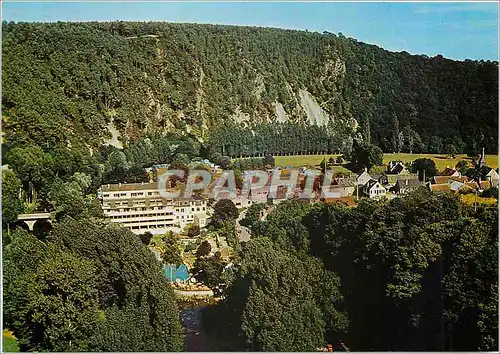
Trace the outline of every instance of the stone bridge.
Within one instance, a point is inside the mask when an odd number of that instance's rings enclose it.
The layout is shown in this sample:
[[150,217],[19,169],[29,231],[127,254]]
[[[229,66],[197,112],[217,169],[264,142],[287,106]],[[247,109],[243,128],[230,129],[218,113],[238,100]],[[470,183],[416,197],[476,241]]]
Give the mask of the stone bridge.
[[31,232],[33,232],[34,228],[35,225],[37,221],[46,221],[52,224],[52,220],[50,218],[50,213],[34,213],[30,214],[19,214],[18,216],[18,220],[24,222],[28,227]]

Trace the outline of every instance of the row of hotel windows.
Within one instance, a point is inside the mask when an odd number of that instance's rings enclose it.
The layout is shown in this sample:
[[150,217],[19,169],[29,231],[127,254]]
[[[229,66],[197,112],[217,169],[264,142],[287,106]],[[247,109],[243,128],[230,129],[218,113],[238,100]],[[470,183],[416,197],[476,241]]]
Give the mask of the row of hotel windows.
[[[130,207],[115,209],[113,210],[120,212],[140,211],[155,210],[159,210],[172,209],[172,207],[170,206],[156,206],[154,207]],[[206,211],[206,207],[193,207],[191,208],[181,208],[177,211],[181,212],[185,212]],[[108,208],[111,208],[110,204],[106,203],[103,205]]]
[[158,216],[171,216],[174,214],[171,212],[166,212],[168,213],[164,213],[144,214],[138,214],[118,215],[110,215],[109,217],[114,219],[118,219],[125,218],[125,219],[130,218],[149,217]]
[[[116,208],[119,205],[115,204],[115,208],[112,208],[111,209],[111,204],[107,203],[104,203],[103,207],[105,208],[103,209],[110,209],[118,211],[125,211],[144,210],[142,211],[149,210],[157,210],[172,209],[171,205],[162,206],[158,206],[152,207],[154,206],[146,207],[132,207],[120,208]],[[123,205],[127,206],[127,203]]]
[[161,224],[157,225],[152,225],[147,226],[145,225],[137,226],[133,226],[130,228],[134,230],[143,229],[160,229],[164,228],[171,227],[174,225],[172,224]]
[[[157,192],[133,192],[135,193],[131,193],[131,197],[142,196],[156,196],[160,194]],[[103,197],[112,197],[110,196],[117,198],[122,197],[126,197],[127,195],[127,193],[112,193],[114,194],[109,193],[105,193],[104,192]]]
[[[159,213],[157,214],[139,214],[119,215],[110,215],[108,216],[112,219],[124,219],[139,218],[143,217],[164,216],[171,216],[174,214],[170,213]],[[186,218],[188,220],[193,219],[193,215],[180,215],[182,216],[177,215],[176,218],[178,219],[182,219]],[[138,222],[136,221],[130,221],[133,222]]]

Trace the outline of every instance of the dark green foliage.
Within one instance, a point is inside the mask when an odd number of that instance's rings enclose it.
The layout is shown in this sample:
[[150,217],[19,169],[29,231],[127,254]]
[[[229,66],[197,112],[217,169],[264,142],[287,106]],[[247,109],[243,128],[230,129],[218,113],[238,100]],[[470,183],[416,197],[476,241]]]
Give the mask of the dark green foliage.
[[5,229],[8,225],[8,224],[13,222],[17,219],[17,215],[23,212],[23,207],[19,199],[19,195],[21,190],[21,182],[14,172],[6,169],[2,169],[2,223]]
[[146,232],[141,234],[140,233],[139,238],[140,238],[142,243],[147,246],[149,245],[151,240],[153,236],[154,235],[150,232]]
[[95,264],[89,260],[40,241],[24,231],[14,231],[13,241],[6,249],[4,255],[5,276],[4,281],[4,320],[14,332],[23,351],[88,351],[89,340],[94,330],[94,325],[100,313],[97,285],[98,281]]
[[172,264],[178,266],[182,263],[182,259],[178,243],[173,234],[169,233],[163,237],[164,244],[161,255],[164,264]]
[[[482,329],[477,318],[466,313],[478,311],[490,295],[489,290],[498,288],[496,265],[493,256],[482,274],[470,269],[464,269],[461,276],[453,275],[454,260],[457,255],[456,247],[467,239],[466,233],[489,234],[495,240],[496,216],[493,210],[489,213],[491,219],[485,220],[481,215],[472,215],[472,222],[467,217],[468,210],[463,208],[455,196],[437,196],[421,190],[403,198],[397,198],[390,202],[364,202],[354,209],[339,207],[324,208],[311,217],[312,252],[323,259],[327,268],[331,269],[340,275],[346,300],[350,323],[349,336],[345,341],[358,350],[476,350],[484,347],[482,338],[490,342],[489,350],[495,350],[499,343],[491,341],[491,333],[497,331],[497,325],[490,322]],[[464,287],[471,282],[480,282],[484,288],[475,288],[477,301],[463,294]],[[495,241],[490,239],[487,252],[496,252]],[[458,310],[453,303],[466,301],[469,305]],[[451,279],[463,279],[463,285],[451,284]],[[455,320],[447,314],[451,311],[462,320]],[[478,257],[468,254],[477,263],[481,263]],[[358,337],[363,332],[363,338]]]
[[455,167],[462,175],[466,175],[468,169],[469,163],[469,162],[465,160],[461,160],[456,163]]
[[268,154],[264,157],[263,162],[264,166],[271,168],[275,167],[275,160],[273,156],[269,154]]
[[[251,241],[242,249],[232,270],[225,300],[207,313],[207,320],[215,333],[233,340],[233,349],[268,350],[311,350],[310,345],[343,342],[353,350],[389,350],[404,351],[457,350],[498,350],[498,298],[498,215],[495,208],[474,210],[461,204],[458,197],[450,194],[436,195],[423,189],[389,201],[364,200],[355,208],[338,205],[307,205],[293,201],[281,203],[265,220],[254,223]],[[219,319],[223,325],[215,326],[211,317]],[[307,315],[311,322],[304,324],[301,317]],[[288,293],[288,285],[296,291]],[[287,321],[290,314],[295,321]]]
[[498,187],[493,187],[485,190],[481,193],[481,197],[488,198],[494,198],[498,199]]
[[457,153],[457,149],[456,149],[455,145],[450,143],[445,146],[445,153],[451,157],[454,158],[456,153]]
[[212,289],[216,290],[219,285],[223,282],[222,278],[222,274],[225,263],[220,256],[220,252],[216,252],[214,256],[210,257],[198,257],[194,265],[193,273],[196,274],[196,279]]
[[434,160],[427,158],[419,158],[415,160],[414,160],[410,166],[409,171],[413,173],[418,173],[420,181],[421,180],[423,180],[424,172],[425,170],[425,178],[426,180],[430,179],[438,174],[438,172]]
[[240,244],[240,242],[236,234],[235,220],[229,220],[223,222],[218,230],[219,236],[225,238],[227,242],[228,245],[236,251],[238,251],[241,249]]
[[260,218],[260,213],[265,209],[266,205],[263,203],[254,203],[247,209],[245,213],[245,217],[240,221],[241,225],[251,228],[255,222],[257,222]]
[[205,240],[200,245],[197,250],[196,255],[198,258],[208,256],[210,253],[212,248],[209,242]]
[[214,205],[213,209],[214,211],[211,219],[214,226],[219,227],[226,221],[234,220],[238,217],[239,213],[233,201],[228,199],[221,199]]
[[[34,23],[4,23],[2,48],[3,110],[3,126],[8,144],[23,146],[29,143],[46,147],[65,146],[69,140],[73,147],[98,146],[111,135],[105,130],[112,119],[124,142],[158,131],[184,131],[190,126],[190,134],[208,139],[213,151],[231,156],[272,153],[340,150],[349,154],[349,144],[342,146],[352,132],[342,132],[340,126],[353,126],[353,118],[357,121],[365,141],[379,146],[385,151],[394,151],[393,136],[399,149],[399,137],[402,132],[403,149],[439,152],[448,144],[454,144],[459,152],[479,149],[482,145],[490,152],[497,152],[498,102],[498,69],[496,61],[452,61],[439,55],[432,58],[388,51],[335,34],[234,26],[182,24],[152,22]],[[331,128],[292,128],[293,124],[263,124],[276,114],[276,102],[281,104],[290,121],[300,127],[307,119],[299,98],[304,88],[311,94],[338,126]],[[289,129],[300,134],[300,140],[285,131],[273,142],[274,131]],[[237,109],[250,119],[240,124],[232,117]],[[249,127],[254,129],[257,139],[252,139]],[[236,125],[248,126],[237,130],[231,128]]]
[[341,332],[346,329],[346,316],[336,309],[342,298],[339,289],[339,279],[331,273],[325,272],[318,261],[308,257],[301,259],[290,252],[277,248],[270,239],[263,237],[248,242],[241,254],[242,258],[235,272],[235,277],[227,292],[226,298],[220,305],[220,313],[219,324],[213,326],[225,328],[227,336],[231,337],[238,349],[277,351],[313,351],[325,344],[325,323],[331,325],[330,330]]
[[48,239],[54,244],[64,250],[72,252],[80,257],[93,262],[96,268],[97,280],[93,288],[97,290],[100,308],[105,312],[98,322],[98,328],[93,329],[89,350],[114,351],[176,351],[182,348],[182,332],[174,299],[174,294],[163,274],[160,266],[153,255],[131,231],[114,225],[109,225],[97,220],[74,221],[70,220],[57,225]]
[[194,225],[190,225],[188,229],[187,234],[190,237],[195,237],[199,235],[200,235],[200,226],[196,224]]
[[351,157],[350,164],[350,169],[357,172],[365,168],[368,170],[372,167],[382,165],[383,158],[383,154],[382,150],[378,147],[374,145],[368,143],[362,142],[355,140]]
[[50,208],[55,212],[56,219],[60,220],[64,217],[69,216],[75,219],[79,219],[93,217],[102,217],[103,215],[101,207],[95,195],[84,195],[85,191],[91,186],[91,177],[78,172],[72,176],[68,182],[62,182],[58,179],[55,180],[48,194],[49,204]]

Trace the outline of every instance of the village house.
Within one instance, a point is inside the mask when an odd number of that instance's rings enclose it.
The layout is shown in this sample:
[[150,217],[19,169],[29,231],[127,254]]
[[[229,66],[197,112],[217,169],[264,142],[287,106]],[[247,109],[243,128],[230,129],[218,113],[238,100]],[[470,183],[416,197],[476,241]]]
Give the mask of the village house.
[[461,177],[461,173],[457,170],[454,168],[449,167],[451,166],[447,166],[444,170],[439,173],[440,176],[457,177]]
[[466,176],[455,177],[447,176],[434,176],[431,182],[434,184],[439,184],[450,183],[453,181],[458,181],[464,183],[469,181],[468,177]]
[[387,175],[383,173],[384,174],[377,174],[372,176],[372,179],[374,179],[378,181],[381,184],[385,186],[390,183]]
[[395,184],[392,188],[392,191],[396,194],[405,194],[409,192],[417,189],[423,185],[424,184],[417,179],[410,179],[406,178],[404,179],[398,179]]
[[216,195],[215,200],[218,201],[224,199],[228,199],[232,201],[238,209],[247,208],[251,205],[252,205],[253,201],[247,197],[241,195],[237,195],[235,196],[228,192],[224,191],[223,191],[221,192],[220,192]]
[[271,186],[267,185],[260,188],[251,189],[250,192],[250,199],[251,199],[253,203],[267,203],[270,190],[270,187]]
[[486,180],[490,182],[490,185],[494,187],[498,187],[500,179],[500,177],[498,173],[495,169],[491,169],[486,176]]
[[409,173],[402,161],[390,161],[387,166],[387,170],[386,173],[389,174],[396,175],[407,174]]
[[340,197],[346,197],[352,195],[355,191],[356,186],[355,185],[356,183],[354,179],[350,178],[338,178],[333,180],[332,185],[327,189],[324,191],[336,193],[340,195]]
[[450,184],[450,190],[455,192],[462,191],[467,191],[480,190],[480,187],[478,183],[474,181],[467,182],[463,183],[459,181],[452,181]]
[[479,187],[481,191],[491,188],[491,184],[490,181],[480,181],[479,186]]
[[289,187],[287,186],[271,186],[270,192],[267,199],[268,204],[278,204],[288,199],[293,197],[293,187],[289,192]]
[[334,204],[336,203],[345,204],[348,206],[354,206],[357,204],[352,196],[347,196],[349,197],[331,198],[321,198],[320,201],[321,202],[325,204]]
[[431,192],[436,192],[434,193],[440,194],[451,191],[449,183],[445,183],[443,184],[428,184],[428,187]]
[[378,181],[372,179],[372,180],[368,181],[362,188],[363,194],[368,197],[371,198],[378,198],[384,196],[385,196],[387,191],[385,187],[381,185]]
[[366,168],[360,173],[359,173],[356,179],[356,182],[357,186],[363,186],[371,180],[372,178],[369,173],[368,173]]

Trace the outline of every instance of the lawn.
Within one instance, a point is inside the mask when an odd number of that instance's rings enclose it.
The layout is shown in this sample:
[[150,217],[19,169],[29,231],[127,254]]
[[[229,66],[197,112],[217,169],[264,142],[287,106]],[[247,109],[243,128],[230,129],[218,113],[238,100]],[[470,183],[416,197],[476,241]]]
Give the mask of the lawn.
[[[392,160],[400,160],[404,162],[410,162],[418,158],[430,158],[434,160],[438,169],[441,170],[448,166],[454,167],[459,160],[466,160],[472,163],[472,160],[464,154],[455,156],[455,158],[449,158],[445,155],[433,154],[417,154],[402,153],[398,154],[384,154],[383,163],[386,164]],[[328,160],[328,159],[339,155],[304,155],[282,156],[275,156],[275,160],[276,166],[286,167],[284,166],[297,167],[307,166],[312,167],[317,167],[324,157]],[[491,167],[496,169],[498,166],[498,155],[486,155],[486,164]]]
[[[384,154],[383,163],[386,164],[392,160],[400,160],[404,162],[410,162],[418,158],[429,158],[435,161],[438,170],[442,170],[448,166],[454,167],[459,160],[465,160],[472,164],[472,159],[468,157],[465,154],[457,155],[453,158],[449,158],[443,154],[418,154],[401,153],[397,154]],[[486,165],[496,169],[498,166],[498,155],[486,155]]]
[[283,167],[289,166],[290,167],[301,167],[305,166],[310,167],[317,167],[326,156],[327,161],[331,157],[336,157],[340,155],[331,154],[333,155],[302,155],[280,156],[275,156],[275,165]]
[[13,336],[12,332],[7,330],[3,330],[2,337],[3,352],[18,352],[20,351],[19,346],[17,342],[17,339]]
[[489,206],[493,206],[497,205],[498,201],[494,198],[486,198],[478,196],[476,198],[476,195],[472,193],[468,194],[464,194],[460,196],[463,203],[467,204],[468,205],[473,205],[477,201],[478,204],[483,204]]

